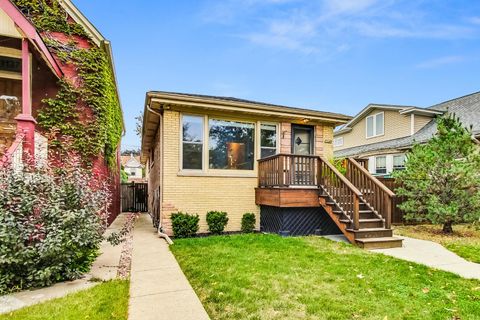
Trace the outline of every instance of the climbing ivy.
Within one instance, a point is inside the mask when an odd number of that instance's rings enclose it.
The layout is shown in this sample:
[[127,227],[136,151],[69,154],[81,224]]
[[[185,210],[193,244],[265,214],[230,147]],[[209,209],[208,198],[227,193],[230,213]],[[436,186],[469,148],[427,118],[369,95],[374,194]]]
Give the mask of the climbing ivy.
[[48,32],[59,32],[71,35],[76,35],[83,36],[88,38],[89,36],[81,25],[67,19],[67,15],[63,7],[59,4],[58,0],[13,0],[14,3],[22,12],[35,26],[39,31]]
[[[64,64],[73,64],[78,72],[79,79],[74,83],[66,79],[60,79],[59,84],[59,91],[55,98],[42,100],[45,106],[39,111],[38,122],[46,131],[57,131],[62,136],[67,136],[73,138],[73,147],[88,160],[102,152],[111,167],[115,165],[116,150],[121,138],[123,125],[122,116],[112,69],[106,52],[94,44],[81,25],[69,19],[67,14],[57,0],[15,0],[13,1],[25,15],[42,33],[42,37],[46,45]],[[49,32],[62,32],[71,38],[65,43],[57,41]],[[80,48],[74,35],[82,37],[91,43],[91,48]],[[61,139],[58,139],[57,143],[61,143]]]

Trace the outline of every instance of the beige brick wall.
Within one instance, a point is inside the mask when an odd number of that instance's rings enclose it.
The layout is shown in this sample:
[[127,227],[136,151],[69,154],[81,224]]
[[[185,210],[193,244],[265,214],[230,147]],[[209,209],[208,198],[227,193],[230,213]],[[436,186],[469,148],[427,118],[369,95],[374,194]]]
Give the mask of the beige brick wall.
[[[325,125],[322,127],[323,135],[323,139],[320,141],[318,141],[322,143],[317,145],[317,154],[322,155],[326,158],[328,159],[332,159],[333,157],[333,135],[334,127],[332,126]],[[317,131],[320,131],[319,126],[317,126]]]
[[[411,127],[411,122],[410,115],[402,115],[396,110],[387,110],[373,109],[358,122],[353,127],[351,131],[337,136],[336,137],[344,137],[344,142],[343,146],[335,147],[335,150],[340,150],[357,146],[375,143],[408,136],[410,135]],[[371,115],[384,111],[384,135],[366,139],[366,118]]]
[[292,127],[291,123],[282,122],[280,125],[280,153],[289,154],[291,153],[291,133]]

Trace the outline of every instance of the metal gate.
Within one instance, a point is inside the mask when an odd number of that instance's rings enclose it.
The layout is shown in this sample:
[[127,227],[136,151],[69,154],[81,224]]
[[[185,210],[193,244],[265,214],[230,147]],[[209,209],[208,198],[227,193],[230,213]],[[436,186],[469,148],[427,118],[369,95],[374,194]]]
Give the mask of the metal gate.
[[148,183],[133,183],[121,184],[121,196],[122,212],[148,212]]

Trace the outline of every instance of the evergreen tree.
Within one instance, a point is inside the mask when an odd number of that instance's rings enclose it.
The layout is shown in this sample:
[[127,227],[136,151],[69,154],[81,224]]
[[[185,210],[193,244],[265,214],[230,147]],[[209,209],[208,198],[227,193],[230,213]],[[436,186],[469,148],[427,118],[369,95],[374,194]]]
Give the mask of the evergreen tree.
[[396,189],[397,195],[406,197],[406,201],[399,206],[406,214],[406,220],[430,222],[434,224],[442,224],[444,234],[453,232],[452,225],[459,223],[478,221],[480,217],[480,148],[472,138],[471,130],[466,129],[454,115],[446,115],[437,119],[437,134],[425,144],[416,144],[407,155],[405,170],[395,172],[394,176],[401,187]]

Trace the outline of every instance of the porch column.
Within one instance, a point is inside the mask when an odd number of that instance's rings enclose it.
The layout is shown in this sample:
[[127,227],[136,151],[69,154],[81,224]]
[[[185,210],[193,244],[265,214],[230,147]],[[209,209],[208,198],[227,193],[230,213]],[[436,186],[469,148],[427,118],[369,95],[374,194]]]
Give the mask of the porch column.
[[34,135],[36,122],[32,115],[31,90],[31,63],[28,39],[24,38],[22,41],[22,113],[15,118],[17,121],[17,133],[21,133],[25,134],[23,148],[24,152],[23,156],[24,160],[27,155],[34,157],[35,153]]

